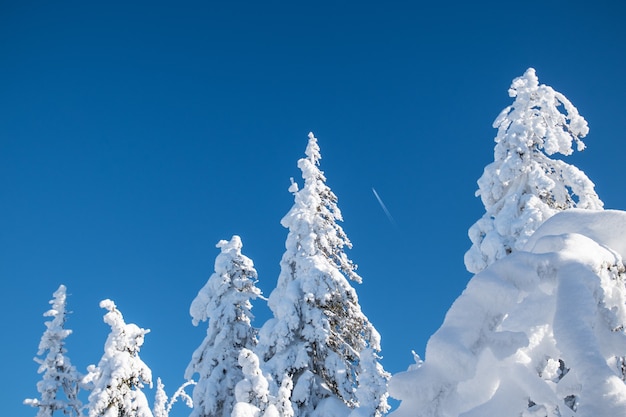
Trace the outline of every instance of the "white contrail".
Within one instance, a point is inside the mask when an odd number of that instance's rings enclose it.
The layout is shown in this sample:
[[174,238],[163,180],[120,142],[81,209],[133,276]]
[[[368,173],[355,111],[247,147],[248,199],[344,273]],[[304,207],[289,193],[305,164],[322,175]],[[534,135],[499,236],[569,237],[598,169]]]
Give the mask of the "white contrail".
[[386,206],[377,192],[373,186],[372,189],[373,193],[384,212],[394,227],[398,227],[394,219],[390,213]]

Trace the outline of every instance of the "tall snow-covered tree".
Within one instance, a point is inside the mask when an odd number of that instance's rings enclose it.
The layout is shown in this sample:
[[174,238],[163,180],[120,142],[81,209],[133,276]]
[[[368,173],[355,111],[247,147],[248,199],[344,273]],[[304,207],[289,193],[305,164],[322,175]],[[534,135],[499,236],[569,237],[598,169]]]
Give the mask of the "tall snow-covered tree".
[[496,416],[545,417],[586,417],[626,415],[626,369],[623,364],[626,353],[626,270],[624,263],[626,252],[626,212],[610,210],[599,211],[571,209],[555,214],[536,231],[523,249],[497,261],[472,278],[464,291],[447,312],[444,323],[428,341],[424,363],[414,364],[409,371],[394,375],[389,384],[390,395],[403,401],[390,417],[473,417]]
[[106,341],[103,355],[97,367],[91,366],[85,381],[93,384],[93,389],[89,397],[89,417],[153,417],[147,400],[141,389],[148,383],[152,387],[151,371],[145,363],[139,358],[139,351],[149,330],[141,328],[134,324],[126,324],[121,313],[112,300],[101,300],[100,307],[108,311],[104,316],[104,321],[110,326],[111,331]]
[[[331,403],[336,413],[348,413],[360,404],[356,395],[359,378],[361,354],[366,349],[380,350],[380,336],[361,310],[356,293],[348,280],[360,283],[362,278],[356,273],[356,266],[347,256],[344,250],[351,247],[350,241],[337,221],[342,220],[336,196],[325,183],[326,179],[319,167],[321,157],[317,140],[311,132],[304,157],[298,163],[305,184],[300,191],[294,182],[289,189],[295,196],[295,204],[280,223],[289,230],[285,251],[280,264],[281,269],[276,289],[269,296],[269,306],[274,315],[260,330],[258,351],[276,391],[284,376],[289,376],[293,383],[291,402],[296,416],[305,417],[328,412]],[[369,410],[362,410],[365,415],[373,416],[386,409],[386,402],[381,402]],[[386,378],[382,368],[371,368],[376,370],[382,378]]]
[[573,151],[573,144],[577,144],[577,150],[581,151],[586,147],[581,139],[589,133],[587,123],[565,96],[548,86],[539,83],[534,69],[530,68],[522,76],[514,79],[508,93],[515,99],[513,104],[505,108],[496,119],[493,126],[499,130],[495,138],[494,161],[487,166],[478,182],[479,188],[475,195],[480,196],[486,210],[485,214],[468,230],[472,245],[465,257],[465,265],[470,272],[477,273],[495,261],[521,248],[536,229],[547,219],[559,211],[571,208],[602,209],[603,205],[594,190],[594,185],[581,170],[559,159],[550,158],[553,154],[570,155]]
[[51,317],[52,320],[45,322],[46,328],[40,340],[38,355],[34,360],[40,365],[38,371],[43,375],[42,380],[37,383],[37,389],[40,394],[40,399],[26,399],[23,403],[40,408],[36,417],[50,417],[57,411],[69,416],[80,416],[82,411],[82,404],[78,397],[82,376],[79,374],[66,355],[65,340],[73,331],[65,328],[66,316],[66,288],[63,284],[53,294],[54,299],[50,300],[51,309],[44,313],[44,317]]
[[215,260],[215,271],[193,301],[190,310],[193,324],[208,320],[207,336],[193,354],[192,359],[185,372],[185,376],[188,380],[198,373],[198,380],[193,392],[194,407],[191,417],[230,417],[235,402],[234,387],[243,377],[241,368],[238,364],[238,358],[242,349],[252,349],[256,344],[256,332],[251,325],[252,316],[250,300],[260,296],[260,290],[256,287],[257,273],[254,268],[252,260],[241,253],[242,243],[239,236],[233,236],[230,241],[221,240],[216,246],[222,250]]

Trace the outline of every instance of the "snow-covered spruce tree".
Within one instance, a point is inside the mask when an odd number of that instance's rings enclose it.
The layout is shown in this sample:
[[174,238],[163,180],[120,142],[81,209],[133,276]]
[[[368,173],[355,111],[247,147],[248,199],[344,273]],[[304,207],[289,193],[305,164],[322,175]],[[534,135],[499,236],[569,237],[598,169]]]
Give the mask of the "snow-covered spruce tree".
[[190,417],[230,417],[235,402],[234,387],[244,377],[238,362],[239,355],[242,349],[252,349],[256,344],[256,331],[251,327],[252,313],[250,300],[260,296],[260,291],[255,285],[258,276],[252,261],[241,253],[242,243],[239,236],[233,236],[230,241],[221,240],[216,246],[222,250],[215,260],[215,271],[193,301],[190,310],[193,324],[208,320],[207,336],[193,354],[192,359],[185,372],[185,378],[190,379],[198,373],[198,380],[193,392],[194,407]]
[[121,313],[113,301],[107,299],[100,302],[100,307],[109,311],[104,315],[104,321],[111,327],[111,331],[106,341],[103,355],[97,367],[91,366],[85,381],[93,384],[93,389],[89,397],[89,417],[153,417],[145,395],[141,390],[145,384],[152,385],[151,369],[139,358],[139,351],[149,330],[140,328],[134,324],[126,324]]
[[[305,184],[300,191],[294,182],[289,190],[295,195],[295,204],[280,223],[289,230],[277,285],[269,298],[269,306],[274,315],[260,330],[258,352],[270,377],[273,393],[286,375],[293,381],[291,401],[296,417],[306,417],[318,414],[335,415],[349,412],[360,405],[356,392],[361,377],[360,354],[369,347],[377,353],[380,349],[380,336],[361,310],[355,290],[351,286],[348,279],[361,283],[361,278],[355,271],[356,267],[343,250],[352,246],[343,230],[336,222],[342,220],[335,195],[325,183],[326,179],[318,167],[321,158],[316,138],[310,133],[305,157],[298,162]],[[366,404],[372,408],[361,410],[364,416],[374,416],[387,411],[386,400],[375,404]],[[376,387],[382,391],[373,395],[382,399],[386,390],[386,383]],[[381,378],[386,379],[386,373],[381,368],[374,368]]]
[[168,409],[168,397],[165,391],[165,387],[160,378],[157,378],[156,389],[155,397],[153,405],[153,417],[168,417],[169,413],[167,407]]
[[44,317],[49,317],[53,319],[45,323],[46,327],[40,341],[38,355],[34,360],[40,365],[38,371],[43,375],[42,380],[37,383],[37,389],[41,396],[40,399],[26,399],[23,403],[40,408],[36,417],[51,417],[57,410],[68,416],[81,416],[82,404],[78,398],[78,394],[82,377],[71,363],[66,355],[65,340],[73,331],[64,328],[66,320],[66,288],[63,284],[53,294],[54,299],[50,300],[51,309],[44,313]]
[[508,94],[515,99],[512,105],[505,108],[492,125],[499,130],[495,139],[494,161],[486,167],[478,182],[479,188],[475,195],[480,196],[486,210],[485,214],[468,230],[472,246],[465,255],[465,264],[468,271],[476,274],[495,261],[521,248],[533,232],[547,219],[559,211],[571,208],[602,209],[603,205],[594,190],[594,185],[583,172],[561,160],[549,158],[553,154],[571,155],[574,141],[581,152],[585,147],[581,140],[588,132],[587,122],[565,96],[548,86],[540,85],[534,69],[530,68],[523,75],[513,80]]
[[389,386],[390,395],[403,401],[390,417],[473,417],[496,416],[541,417],[589,417],[626,415],[626,369],[623,362],[626,352],[626,271],[624,265],[626,254],[626,212],[610,210],[598,211],[571,209],[554,214],[531,237],[524,248],[495,262],[471,279],[463,293],[450,308],[442,325],[428,341],[424,362],[392,377]]

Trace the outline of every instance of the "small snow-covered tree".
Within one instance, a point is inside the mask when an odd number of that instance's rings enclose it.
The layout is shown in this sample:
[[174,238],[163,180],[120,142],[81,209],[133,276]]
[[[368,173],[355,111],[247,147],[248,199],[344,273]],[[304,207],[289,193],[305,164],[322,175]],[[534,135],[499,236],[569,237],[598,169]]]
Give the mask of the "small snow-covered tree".
[[134,324],[126,324],[121,313],[113,301],[107,299],[100,302],[100,307],[108,311],[104,316],[104,321],[111,327],[111,331],[106,341],[103,355],[97,367],[91,366],[85,381],[93,383],[93,389],[89,397],[89,417],[153,417],[145,395],[141,390],[145,384],[152,385],[151,369],[139,358],[139,351],[149,330],[140,328]]
[[[286,243],[286,250],[280,263],[281,269],[276,289],[269,296],[269,306],[274,315],[260,330],[258,351],[271,378],[275,391],[286,375],[293,380],[293,390],[290,398],[296,417],[312,416],[318,407],[327,411],[328,404],[340,404],[346,414],[360,404],[355,393],[358,386],[360,355],[366,349],[380,350],[380,336],[361,310],[356,293],[347,279],[360,283],[362,278],[356,273],[356,266],[343,251],[352,245],[338,222],[342,220],[336,196],[325,183],[326,178],[318,166],[321,157],[316,137],[310,132],[305,157],[298,162],[305,184],[300,191],[294,182],[289,189],[296,196],[294,205],[281,222],[289,231]],[[365,414],[373,416],[387,408],[382,402]],[[376,368],[380,376],[386,378],[382,368]]]
[[540,85],[534,69],[530,68],[523,75],[513,80],[508,94],[515,99],[512,105],[505,108],[492,125],[499,130],[495,139],[494,161],[486,167],[478,182],[479,188],[475,195],[480,196],[486,210],[485,214],[468,230],[472,245],[465,257],[465,264],[469,272],[477,273],[495,261],[522,247],[532,233],[547,219],[559,211],[571,208],[602,209],[603,205],[594,190],[594,185],[581,170],[558,159],[550,159],[553,154],[570,155],[573,151],[573,142],[581,152],[585,147],[581,139],[589,133],[587,123],[565,96],[546,85]]
[[241,253],[242,243],[239,236],[233,236],[230,241],[221,240],[216,246],[222,250],[215,260],[215,271],[193,301],[190,310],[193,324],[197,325],[201,321],[209,321],[206,338],[193,354],[192,359],[185,372],[185,376],[188,380],[196,373],[199,377],[193,392],[194,407],[191,417],[230,417],[235,401],[234,391],[235,385],[244,377],[237,360],[243,348],[252,349],[256,343],[256,331],[251,327],[252,313],[250,300],[260,296],[260,290],[255,286],[257,274],[252,261]]
[[155,397],[153,405],[153,417],[168,417],[169,413],[167,409],[168,407],[168,397],[165,391],[165,387],[160,378],[157,378],[156,389]]
[[182,398],[185,403],[189,408],[193,408],[193,402],[191,397],[185,392],[185,388],[190,385],[194,385],[196,381],[188,381],[181,385],[172,396],[170,399],[165,391],[165,387],[160,378],[157,378],[156,390],[153,408],[153,417],[168,417],[173,406],[179,398]]
[[40,399],[26,399],[23,403],[40,408],[36,417],[51,417],[57,410],[68,416],[81,416],[82,404],[78,397],[82,376],[79,374],[66,355],[65,340],[73,331],[64,328],[66,320],[66,287],[62,284],[54,293],[53,298],[50,302],[52,308],[45,313],[43,317],[49,317],[53,319],[45,323],[46,328],[40,340],[38,355],[34,360],[40,365],[38,371],[43,374],[42,380],[37,383],[37,389],[41,396]]

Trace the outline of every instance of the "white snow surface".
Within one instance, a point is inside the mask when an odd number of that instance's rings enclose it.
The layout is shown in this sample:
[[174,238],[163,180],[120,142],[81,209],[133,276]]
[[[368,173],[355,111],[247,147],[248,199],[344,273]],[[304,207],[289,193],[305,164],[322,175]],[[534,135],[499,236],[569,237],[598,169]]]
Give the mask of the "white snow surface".
[[595,241],[601,245],[616,251],[623,259],[626,259],[626,212],[618,210],[594,210],[570,209],[548,219],[542,226],[528,241],[524,249],[532,251],[540,240],[545,236],[556,235],[567,233],[575,233],[583,235]]
[[557,416],[586,417],[626,415],[626,276],[623,261],[626,251],[626,212],[613,210],[599,211],[570,209],[556,214],[544,223],[527,242],[524,248],[494,263],[471,279],[462,295],[452,305],[442,325],[427,343],[425,359],[405,372],[394,375],[389,384],[390,395],[402,401],[391,417]]

